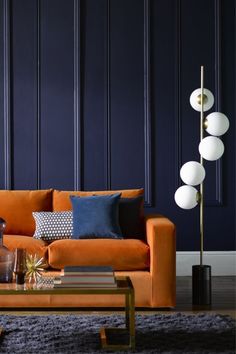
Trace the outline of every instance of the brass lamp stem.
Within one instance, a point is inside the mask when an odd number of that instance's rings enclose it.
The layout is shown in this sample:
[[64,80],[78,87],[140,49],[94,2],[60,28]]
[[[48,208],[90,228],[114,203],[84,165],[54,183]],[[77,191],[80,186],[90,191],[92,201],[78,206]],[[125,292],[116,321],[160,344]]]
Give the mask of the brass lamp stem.
[[[203,181],[200,185],[200,264],[202,267],[203,261],[203,250],[204,236],[203,223],[204,225],[203,205],[204,200],[203,195]],[[201,66],[201,103],[200,122],[200,141],[202,141],[204,134],[204,108],[204,68],[205,67]],[[200,154],[200,162],[203,167],[203,158]]]

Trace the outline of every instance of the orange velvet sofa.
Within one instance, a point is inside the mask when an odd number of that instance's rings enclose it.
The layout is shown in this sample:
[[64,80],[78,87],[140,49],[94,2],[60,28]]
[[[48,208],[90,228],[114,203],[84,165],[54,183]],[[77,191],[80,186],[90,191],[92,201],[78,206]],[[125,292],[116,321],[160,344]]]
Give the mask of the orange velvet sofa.
[[[35,254],[46,259],[49,267],[46,271],[58,275],[65,265],[113,265],[116,275],[125,275],[131,278],[135,291],[135,307],[163,307],[174,308],[176,299],[176,287],[175,283],[176,275],[175,259],[176,255],[175,234],[175,225],[166,217],[159,215],[143,215],[145,226],[145,239],[91,239],[77,240],[67,239],[54,241],[50,243],[33,238],[35,223],[31,212],[40,211],[64,211],[72,209],[69,197],[71,195],[85,196],[97,194],[111,194],[118,191],[85,192],[81,191],[61,191],[49,189],[50,190],[18,191],[0,190],[0,215],[7,223],[4,235],[4,245],[12,251],[16,248],[25,248],[28,253]],[[43,295],[39,296],[31,295],[8,296],[0,295],[0,307],[28,307],[50,308],[73,307],[117,307],[124,306],[124,296],[95,295],[67,295],[63,296],[55,295]],[[143,195],[143,188],[133,190],[120,190],[121,197],[128,198]]]

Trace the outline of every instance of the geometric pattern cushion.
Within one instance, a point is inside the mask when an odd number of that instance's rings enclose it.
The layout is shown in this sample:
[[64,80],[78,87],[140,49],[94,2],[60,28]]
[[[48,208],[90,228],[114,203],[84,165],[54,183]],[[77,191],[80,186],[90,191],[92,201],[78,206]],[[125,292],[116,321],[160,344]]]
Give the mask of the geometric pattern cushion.
[[62,239],[67,239],[71,238],[73,231],[73,215],[72,211],[64,211],[60,212],[34,212],[32,213],[35,220],[36,226],[35,232],[33,236],[34,238],[43,240],[49,242]]

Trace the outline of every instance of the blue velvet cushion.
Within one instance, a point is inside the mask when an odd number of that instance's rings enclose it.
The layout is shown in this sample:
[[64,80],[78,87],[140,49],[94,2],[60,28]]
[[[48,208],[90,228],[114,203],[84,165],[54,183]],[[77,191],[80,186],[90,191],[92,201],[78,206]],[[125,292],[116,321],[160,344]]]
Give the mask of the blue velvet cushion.
[[144,229],[144,219],[143,200],[142,196],[131,198],[121,198],[119,202],[119,223],[121,228],[122,234],[124,238],[132,238],[143,239],[145,234]]
[[84,197],[70,196],[72,204],[73,210],[73,233],[72,238],[75,239],[102,238],[113,238],[118,239],[122,238],[121,230],[119,224],[119,206],[120,192],[112,195],[92,196]]

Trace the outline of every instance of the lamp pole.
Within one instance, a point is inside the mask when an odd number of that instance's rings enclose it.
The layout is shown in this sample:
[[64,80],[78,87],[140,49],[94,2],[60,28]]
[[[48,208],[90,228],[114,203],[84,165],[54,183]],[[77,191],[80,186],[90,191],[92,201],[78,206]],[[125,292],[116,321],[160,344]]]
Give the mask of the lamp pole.
[[[200,185],[200,264],[202,267],[203,263],[203,254],[204,234],[204,228],[203,223],[204,225],[203,205],[204,200],[203,191],[203,181]],[[204,131],[203,127],[204,121],[204,104],[208,97],[204,95],[204,68],[205,67],[201,66],[201,103],[200,122],[200,141],[202,141],[204,136]],[[203,167],[203,158],[201,154],[200,155],[200,163]]]
[[[204,204],[204,195],[203,180],[200,186],[200,192],[198,196],[200,212],[200,265],[193,265],[192,270],[192,300],[193,304],[198,306],[207,305],[207,306],[211,305],[211,266],[207,265],[203,265],[204,236],[204,214],[203,210]],[[200,105],[200,143],[204,137],[204,104],[206,104],[208,100],[207,94],[204,94],[204,68],[205,67],[201,66],[201,84],[200,93],[198,97],[198,102]],[[203,168],[203,158],[201,153],[200,156],[200,163]]]

